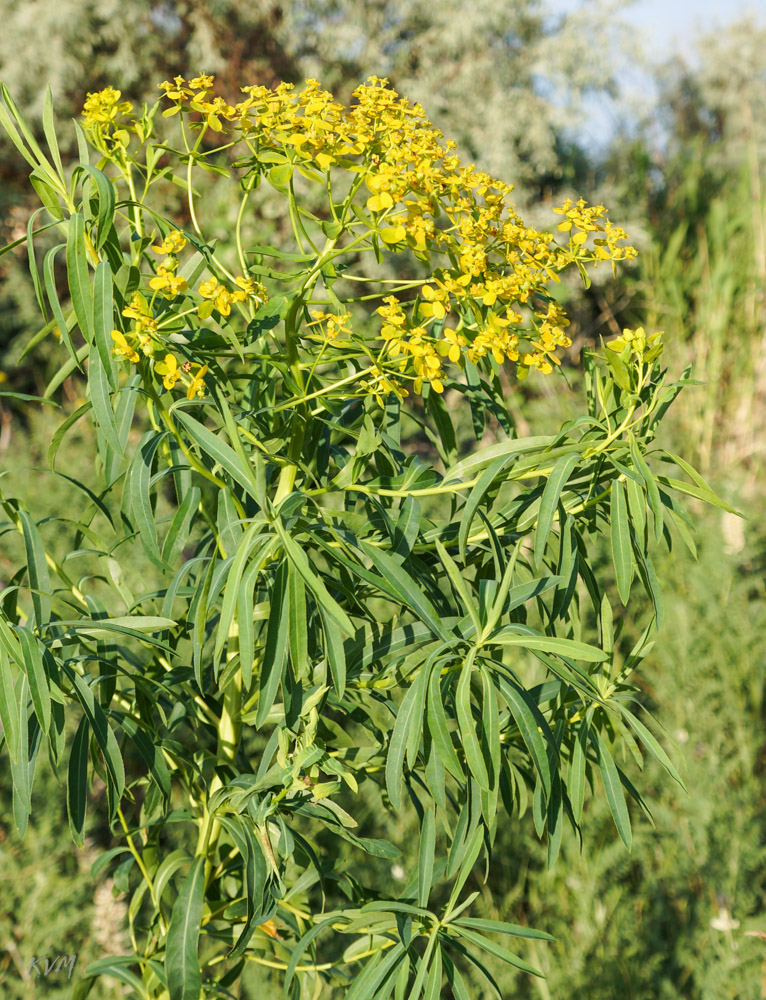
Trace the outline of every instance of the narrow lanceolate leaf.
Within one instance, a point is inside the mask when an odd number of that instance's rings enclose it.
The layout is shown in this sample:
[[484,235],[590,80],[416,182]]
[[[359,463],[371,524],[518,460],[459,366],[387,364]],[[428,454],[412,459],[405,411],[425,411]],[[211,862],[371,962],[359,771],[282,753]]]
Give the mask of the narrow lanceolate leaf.
[[478,609],[473,601],[467,585],[461,571],[437,537],[435,543],[437,551],[448,577],[458,596],[464,612],[469,615],[477,632],[481,632],[481,624]]
[[298,544],[288,533],[278,518],[274,522],[274,527],[280,537],[287,556],[329,618],[340,630],[346,636],[353,636],[355,629],[347,614],[334,598],[330,594],[321,578],[313,570],[304,550]]
[[343,637],[336,625],[324,608],[320,604],[319,611],[323,628],[326,657],[329,665],[334,687],[340,699],[345,693],[347,669]]
[[30,587],[32,594],[32,599],[37,625],[47,624],[50,620],[50,600],[51,584],[43,544],[34,522],[28,513],[23,509],[18,512],[24,539]]
[[418,861],[418,906],[427,907],[433,878],[435,846],[435,815],[433,806],[426,808],[420,835],[420,841]]
[[165,959],[165,968],[170,1000],[200,1000],[202,979],[198,953],[198,943],[201,925],[204,891],[205,856],[198,856],[194,860],[174,905],[168,930]]
[[36,638],[24,626],[17,626],[16,630],[18,637],[25,670],[36,715],[44,735],[48,734],[51,717],[51,701],[47,676],[44,668],[42,654]]
[[623,605],[627,605],[633,574],[632,554],[626,497],[625,490],[621,481],[615,480],[612,487],[610,510],[611,520],[611,545],[618,592]]
[[539,774],[545,791],[546,798],[550,796],[551,786],[550,766],[548,756],[541,732],[547,729],[539,712],[527,693],[500,674],[496,675],[499,688]]
[[540,566],[547,542],[552,526],[555,513],[564,487],[572,472],[580,460],[580,455],[576,453],[560,457],[555,464],[549,476],[542,496],[538,515],[534,546],[534,560],[536,566]]
[[396,593],[398,599],[412,609],[424,623],[428,625],[434,633],[444,640],[449,641],[450,637],[432,603],[413,579],[399,563],[387,553],[361,540],[360,544],[365,554],[369,557],[376,569],[384,578],[389,587]]
[[428,686],[427,701],[427,718],[429,731],[431,738],[446,769],[456,778],[462,781],[464,777],[463,771],[453,745],[441,694],[441,677],[439,669],[434,669],[431,674]]
[[242,536],[227,575],[213,656],[214,662],[218,662],[224,646],[227,641],[231,624],[234,619],[237,598],[241,579],[251,552],[256,543],[258,534],[262,527],[261,522],[253,522],[247,529]]
[[155,565],[163,569],[169,568],[163,561],[159,550],[156,525],[150,497],[151,472],[155,453],[165,435],[150,430],[146,432],[137,449],[132,462],[127,480],[127,489],[133,516],[141,544],[146,554]]
[[574,640],[550,636],[520,634],[514,630],[514,626],[506,626],[496,632],[485,641],[489,644],[498,644],[506,646],[518,646],[534,650],[538,650],[588,662],[602,662],[608,658],[607,654],[597,647]]
[[95,241],[95,245],[97,249],[103,245],[109,234],[114,215],[115,201],[115,194],[113,182],[100,170],[81,162],[80,169],[87,171],[95,183],[98,194],[98,200],[99,204],[97,220],[97,235]]
[[502,473],[505,468],[513,459],[514,455],[502,455],[496,459],[482,472],[470,493],[461,514],[458,539],[461,556],[465,559],[466,547],[471,525],[478,509],[484,497],[494,482]]
[[390,739],[385,772],[386,787],[393,807],[398,811],[402,804],[402,774],[408,736],[414,713],[419,703],[420,685],[416,682],[410,686],[399,707]]
[[552,942],[556,940],[553,936],[545,932],[521,925],[481,918],[461,917],[454,921],[458,926],[464,926],[470,929],[500,933],[518,937]]
[[81,719],[73,741],[69,760],[67,786],[67,805],[70,829],[74,841],[77,846],[82,847],[84,842],[83,831],[85,816],[87,796],[87,771],[89,750],[88,746],[90,730],[87,717],[83,715]]
[[277,570],[271,596],[271,603],[259,685],[259,699],[256,725],[260,728],[264,724],[275,698],[279,684],[282,678],[287,656],[289,601],[287,587],[287,563],[284,559]]
[[111,391],[116,391],[118,387],[117,369],[112,351],[114,346],[111,336],[111,332],[114,327],[114,310],[112,272],[108,262],[102,261],[97,265],[95,274],[93,291],[94,305],[94,332],[95,342]]
[[77,672],[66,665],[64,668],[73,685],[77,697],[81,704],[103,756],[106,768],[107,778],[113,793],[111,820],[116,815],[116,811],[125,786],[125,775],[123,762],[115,735],[99,703],[94,698],[93,690]]
[[630,438],[630,450],[632,459],[636,469],[644,481],[646,487],[649,504],[653,517],[655,541],[659,544],[663,535],[663,510],[657,483],[637,445],[635,439],[631,433]]
[[294,675],[299,679],[308,674],[309,670],[308,649],[308,630],[305,585],[303,579],[291,562],[289,569],[289,598],[290,602],[289,619],[289,649]]
[[591,735],[596,745],[598,753],[600,769],[607,799],[614,821],[621,838],[630,851],[632,840],[632,836],[629,813],[617,767],[605,742],[597,731],[593,730]]
[[461,740],[469,769],[481,788],[487,792],[490,788],[489,777],[475,728],[471,705],[471,688],[472,658],[468,656],[462,667],[455,695],[456,711]]
[[679,773],[663,748],[643,722],[630,712],[618,702],[614,702],[624,718],[644,744],[648,750],[677,782],[685,789],[684,783]]
[[200,503],[201,491],[197,486],[192,486],[184,495],[176,511],[164,541],[161,556],[162,560],[169,565],[173,565],[177,560],[188,540],[190,528]]
[[578,728],[571,759],[567,789],[575,822],[579,824],[582,817],[586,775],[586,757],[589,729],[588,719],[583,719]]
[[89,352],[88,375],[88,388],[96,420],[109,446],[117,456],[122,456],[123,450],[111,400],[107,371],[104,367],[96,346],[92,345]]
[[544,978],[544,974],[502,946],[487,938],[465,927],[460,927],[460,936],[472,944],[486,951],[502,961],[532,975]]
[[0,645],[0,722],[2,726],[11,762],[17,762],[19,753],[19,709],[14,688],[14,675],[10,660],[4,646]]
[[94,339],[93,322],[93,296],[90,282],[83,216],[79,212],[75,212],[70,217],[66,251],[67,271],[71,300],[77,321],[84,338],[88,344],[93,344]]
[[227,473],[252,497],[257,500],[256,491],[251,476],[234,450],[206,427],[193,418],[182,409],[175,409],[172,414],[184,427],[194,443],[219,466]]

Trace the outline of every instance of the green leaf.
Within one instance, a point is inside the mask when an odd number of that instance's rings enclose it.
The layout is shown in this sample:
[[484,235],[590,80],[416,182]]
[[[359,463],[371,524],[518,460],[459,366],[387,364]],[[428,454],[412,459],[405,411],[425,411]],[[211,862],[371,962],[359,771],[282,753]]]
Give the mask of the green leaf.
[[663,767],[678,783],[686,791],[684,783],[679,773],[663,748],[646,726],[633,714],[626,709],[621,703],[613,699],[612,704],[616,706],[626,721],[645,745],[647,749]]
[[52,95],[49,83],[46,87],[43,109],[43,114],[42,118],[43,122],[44,135],[60,178],[63,183],[65,176],[63,166],[54,127]]
[[95,242],[96,249],[100,249],[108,237],[114,216],[115,208],[115,194],[113,182],[100,170],[82,162],[75,170],[84,171],[88,173],[95,183],[98,196],[97,234]]
[[345,694],[347,669],[344,645],[341,635],[336,625],[324,608],[320,605],[319,610],[323,628],[325,644],[325,652],[329,664],[334,687],[339,699]]
[[73,840],[78,847],[82,847],[84,843],[83,832],[87,798],[87,772],[89,752],[89,741],[90,729],[87,718],[84,714],[81,719],[71,747],[68,768],[67,793],[67,806],[70,829]]
[[418,863],[418,905],[427,908],[434,872],[435,836],[435,817],[433,805],[425,809],[423,822],[420,833],[420,839]]
[[93,292],[94,304],[94,334],[96,347],[111,390],[114,393],[118,387],[117,367],[114,359],[111,332],[114,327],[113,275],[108,263],[101,261],[96,267]]
[[244,862],[244,886],[246,902],[246,922],[240,933],[235,946],[228,957],[235,958],[243,953],[255,929],[254,919],[262,908],[264,890],[268,874],[265,860],[247,819],[243,817],[231,817],[221,816],[219,820],[236,845]]
[[38,626],[46,625],[50,620],[51,608],[50,602],[51,584],[43,544],[34,522],[26,510],[20,509],[18,513],[24,539],[27,562],[29,581],[36,622]]
[[251,524],[241,537],[237,550],[230,565],[226,580],[213,656],[214,663],[218,663],[224,646],[228,639],[231,624],[234,618],[241,579],[250,554],[258,539],[259,532],[263,529],[262,522],[258,521]]
[[561,456],[556,462],[547,480],[542,496],[538,516],[534,544],[534,561],[538,568],[541,564],[547,542],[552,526],[555,513],[564,487],[574,469],[581,460],[579,453]]
[[123,450],[111,401],[107,371],[104,367],[96,346],[92,344],[88,357],[88,389],[96,421],[104,435],[109,446],[117,456],[123,456]]
[[162,561],[168,565],[173,565],[178,558],[189,539],[189,532],[201,500],[201,491],[197,486],[193,486],[185,492],[175,513],[170,527],[164,541],[161,556]]
[[586,755],[589,732],[589,723],[587,719],[583,719],[578,726],[573,749],[569,773],[569,780],[567,789],[571,804],[574,819],[577,824],[581,822],[584,800],[586,773]]
[[500,674],[496,674],[496,681],[505,700],[538,772],[547,798],[551,795],[551,776],[548,756],[541,732],[548,729],[539,711],[532,701],[527,692],[504,677]]
[[496,632],[485,641],[489,644],[497,644],[505,646],[518,646],[534,650],[538,650],[578,660],[589,662],[602,662],[608,658],[607,654],[597,647],[574,640],[549,636],[518,634],[514,626],[505,626]]
[[591,733],[591,737],[595,744],[598,754],[600,768],[608,803],[618,832],[626,847],[630,850],[632,841],[631,824],[627,805],[620,778],[618,769],[606,744],[598,732],[594,729]]
[[172,411],[175,418],[180,421],[194,442],[226,472],[252,497],[257,501],[256,491],[247,469],[243,467],[235,451],[210,430],[179,408]]
[[730,513],[742,517],[741,513],[720,498],[711,489],[703,489],[697,485],[689,484],[679,480],[662,476],[658,476],[656,481],[667,487],[710,504]]
[[635,438],[631,432],[630,437],[630,452],[635,467],[644,481],[646,487],[649,504],[653,517],[655,541],[659,544],[663,535],[663,510],[657,483],[637,445]]
[[441,948],[437,940],[434,951],[433,958],[429,965],[429,971],[424,993],[424,1000],[439,1000],[441,995],[442,973],[442,953]]
[[312,569],[305,552],[289,534],[281,521],[277,518],[274,522],[274,527],[281,540],[287,556],[329,618],[344,635],[351,636],[355,633],[354,626],[346,613],[330,594],[322,580]]
[[0,721],[11,761],[15,763],[18,759],[20,742],[19,721],[19,707],[15,692],[13,675],[9,658],[4,646],[0,646]]
[[154,781],[165,799],[169,801],[171,790],[171,779],[159,744],[155,744],[150,737],[133,719],[128,716],[119,715],[120,723],[124,731],[133,742],[147,765]]
[[[138,977],[125,966],[135,964],[135,957],[131,955],[124,957],[109,957],[98,960],[88,965],[84,974],[91,977],[106,976],[114,978],[130,987],[141,1000],[150,1000],[150,995]],[[72,1000],[79,1000],[75,994]]]
[[469,653],[462,666],[455,694],[456,711],[461,741],[465,755],[466,761],[470,770],[482,790],[490,790],[489,776],[476,733],[471,705],[471,690],[470,690],[473,659]]
[[55,459],[60,445],[68,430],[92,408],[92,401],[87,401],[70,414],[57,429],[52,437],[47,456],[49,467],[53,470],[55,467]]
[[104,712],[100,705],[94,698],[93,690],[80,675],[68,665],[63,666],[73,685],[77,699],[81,704],[104,758],[107,776],[107,786],[112,794],[110,820],[114,819],[125,785],[125,772],[117,740]]
[[468,496],[466,503],[461,513],[458,538],[461,555],[465,559],[466,546],[470,528],[478,508],[487,492],[501,473],[514,458],[514,454],[504,454],[495,459],[481,474],[478,480]]
[[422,669],[420,675],[409,687],[396,714],[396,719],[390,735],[388,752],[386,761],[385,776],[386,786],[390,800],[394,808],[399,811],[402,805],[402,774],[409,731],[419,706],[422,714],[422,703],[421,696],[424,685],[423,680],[424,672]]
[[294,674],[298,680],[309,673],[308,645],[308,630],[305,587],[303,579],[297,571],[294,564],[290,563],[289,570],[289,632],[288,641],[291,660]]
[[493,941],[478,934],[466,927],[460,927],[460,934],[465,940],[486,951],[502,961],[515,967],[527,973],[544,979],[544,974],[517,956]]
[[267,631],[259,682],[260,691],[256,724],[258,728],[263,726],[274,701],[279,684],[282,679],[287,656],[289,601],[287,591],[287,561],[283,560],[277,570],[271,594],[271,601]]
[[93,321],[93,296],[90,282],[83,217],[78,211],[70,215],[66,254],[67,271],[70,294],[75,315],[85,341],[92,345],[94,340]]
[[448,577],[458,596],[465,612],[469,615],[477,632],[481,632],[481,623],[478,609],[473,602],[466,583],[460,570],[440,540],[436,537],[435,544],[437,552]]
[[429,732],[444,765],[456,779],[462,781],[464,777],[463,771],[453,745],[441,696],[441,676],[439,668],[432,670],[428,686],[427,701],[427,717]]
[[552,942],[557,939],[545,932],[520,925],[499,921],[480,918],[463,917],[454,921],[455,924],[473,929],[494,932],[518,937]]
[[126,488],[141,545],[152,563],[164,571],[169,568],[162,558],[159,549],[155,519],[150,497],[151,475],[155,452],[166,435],[149,429],[142,439],[134,455],[127,478]]
[[204,892],[204,879],[205,856],[198,856],[193,861],[190,870],[181,887],[171,915],[166,944],[165,965],[170,1000],[201,1000],[202,978],[198,955],[198,941],[201,927]]
[[43,733],[47,735],[49,730],[51,718],[51,701],[47,675],[44,667],[42,654],[35,636],[23,626],[16,626],[16,633],[18,637],[25,670],[36,715]]
[[380,985],[390,972],[396,968],[405,951],[404,945],[399,942],[385,953],[378,952],[366,965],[361,974],[357,976],[346,994],[346,1000],[372,1000]]
[[376,547],[360,539],[359,544],[388,585],[397,595],[398,599],[412,609],[424,623],[428,625],[435,634],[445,641],[451,641],[452,638],[444,627],[438,614],[430,601],[412,578],[392,556]]
[[615,570],[618,592],[623,605],[627,606],[633,574],[632,551],[626,499],[623,484],[617,479],[613,482],[610,505],[611,527],[611,542],[612,556]]

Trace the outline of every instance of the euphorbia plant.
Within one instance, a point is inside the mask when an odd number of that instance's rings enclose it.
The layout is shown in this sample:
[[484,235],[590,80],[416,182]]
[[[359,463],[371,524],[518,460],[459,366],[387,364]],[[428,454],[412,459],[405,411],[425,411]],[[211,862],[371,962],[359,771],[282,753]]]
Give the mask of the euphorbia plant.
[[[586,359],[587,409],[552,436],[516,437],[506,401],[515,377],[556,378],[568,322],[553,292],[562,272],[635,256],[601,206],[565,202],[555,236],[526,226],[509,199],[510,187],[463,162],[423,114],[379,79],[368,80],[345,108],[310,80],[303,89],[247,87],[238,105],[212,95],[212,77],[162,83],[165,103],[139,114],[112,88],[88,96],[78,133],[79,161],[66,170],[58,151],[49,99],[44,119],[48,153],[39,146],[6,90],[2,124],[29,164],[43,207],[29,226],[29,262],[46,325],[63,342],[61,367],[45,394],[51,398],[68,375],[87,380],[87,400],[66,418],[50,447],[52,470],[68,430],[82,419],[95,425],[100,486],[83,488],[83,510],[62,512],[58,534],[4,492],[5,531],[22,533],[27,559],[3,594],[0,621],[0,710],[19,830],[27,826],[34,762],[43,743],[66,774],[71,836],[82,844],[89,784],[96,775],[105,783],[114,845],[98,867],[118,861],[130,894],[132,955],[107,957],[90,967],[79,997],[100,972],[119,977],[135,997],[186,1000],[226,994],[248,961],[270,969],[291,997],[345,994],[350,1000],[438,998],[445,982],[459,1000],[469,998],[465,968],[477,969],[491,983],[495,959],[532,972],[496,935],[546,938],[543,932],[477,917],[474,883],[487,877],[500,816],[518,822],[528,808],[553,864],[567,822],[579,830],[586,795],[600,775],[620,836],[630,848],[629,796],[646,806],[622,768],[626,748],[640,760],[639,743],[680,781],[671,760],[636,711],[630,677],[661,625],[662,603],[650,552],[675,532],[693,545],[678,493],[718,502],[683,459],[649,445],[679,385],[660,371],[661,338],[632,330]],[[279,192],[292,227],[293,248],[249,244],[255,190],[264,183]],[[211,240],[194,185],[201,168],[213,171],[231,209],[229,239]],[[612,604],[627,604],[635,577],[654,608],[632,650],[620,650]],[[407,844],[386,839],[385,812],[402,813],[418,830],[400,889],[384,872]],[[143,553],[145,593],[129,587],[120,560],[131,547]],[[464,410],[477,437],[494,420],[498,442],[476,450],[455,431]],[[61,234],[38,270],[31,238],[45,228]],[[170,180],[184,191],[185,216],[166,217]],[[53,262],[64,251],[69,303],[58,296]],[[593,560],[600,533],[610,538],[613,572]],[[172,121],[162,142],[154,134],[159,106]],[[368,865],[366,885],[354,870],[365,853],[386,862]],[[59,537],[73,533],[63,559]],[[692,481],[670,478],[675,465]]]

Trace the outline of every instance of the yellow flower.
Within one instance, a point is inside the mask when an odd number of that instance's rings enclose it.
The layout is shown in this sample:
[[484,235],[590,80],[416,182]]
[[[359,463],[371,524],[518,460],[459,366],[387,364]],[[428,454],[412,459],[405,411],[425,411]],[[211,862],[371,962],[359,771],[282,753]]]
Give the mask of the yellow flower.
[[199,287],[199,293],[202,297],[211,299],[215,297],[216,290],[219,286],[218,280],[213,276],[208,280],[201,283]]
[[175,229],[170,231],[161,243],[151,247],[152,251],[160,255],[174,255],[180,252],[186,246],[187,241],[182,231]]
[[121,92],[110,86],[100,91],[88,93],[83,108],[83,116],[86,126],[91,127],[98,125],[111,125],[120,115],[129,113],[133,107],[130,102],[120,102]]
[[261,304],[265,303],[268,297],[264,285],[260,282],[253,279],[248,276],[236,276],[235,281],[236,285],[241,289],[245,296],[251,297]]
[[113,329],[111,332],[111,337],[115,343],[113,353],[119,357],[124,357],[134,363],[139,362],[139,355],[135,350],[128,342],[124,334],[120,330]]
[[187,391],[187,399],[191,401],[196,396],[202,398],[205,394],[204,378],[208,370],[208,366],[204,364],[198,371],[188,386]]
[[165,299],[170,299],[176,296],[187,288],[187,284],[186,279],[182,276],[177,275],[163,265],[159,265],[157,274],[149,283],[151,288],[160,292]]
[[164,361],[158,362],[154,365],[156,373],[163,377],[163,384],[166,389],[172,390],[178,380],[181,376],[177,360],[174,355],[168,353],[165,357]]

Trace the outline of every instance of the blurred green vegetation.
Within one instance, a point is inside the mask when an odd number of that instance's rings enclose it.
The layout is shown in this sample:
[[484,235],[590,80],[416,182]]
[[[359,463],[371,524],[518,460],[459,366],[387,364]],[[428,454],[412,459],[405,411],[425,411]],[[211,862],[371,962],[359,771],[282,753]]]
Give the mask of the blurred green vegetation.
[[[0,45],[4,77],[32,115],[41,106],[42,80],[50,77],[62,120],[75,112],[85,92],[112,82],[133,99],[146,98],[159,78],[202,69],[218,72],[225,87],[315,75],[344,94],[369,72],[388,76],[483,165],[520,185],[519,200],[543,209],[553,196],[575,194],[605,201],[640,243],[639,266],[572,298],[574,352],[564,382],[509,389],[519,433],[544,432],[572,412],[578,392],[577,355],[599,333],[617,334],[623,325],[665,330],[670,370],[676,374],[690,362],[701,385],[683,392],[664,435],[675,450],[698,462],[722,496],[749,514],[749,521],[699,510],[698,562],[675,550],[657,568],[666,590],[666,627],[641,673],[644,701],[668,732],[672,757],[682,763],[688,795],[648,764],[644,787],[655,824],[634,814],[634,846],[629,855],[617,838],[603,798],[590,806],[584,851],[570,834],[551,873],[530,822],[502,831],[498,838],[493,915],[549,930],[558,940],[529,954],[549,978],[539,981],[497,970],[504,996],[561,1000],[580,994],[592,1000],[755,1000],[766,997],[766,838],[764,688],[766,531],[759,516],[766,474],[766,31],[748,21],[701,41],[694,64],[676,61],[653,69],[660,93],[645,122],[632,120],[599,158],[580,146],[571,127],[586,91],[613,87],[607,38],[620,35],[619,18],[602,19],[595,3],[570,19],[553,19],[536,0],[481,2],[474,18],[459,3],[383,2],[149,2],[108,3],[0,2],[7,28]],[[33,820],[22,844],[10,819],[10,793],[0,788],[0,995],[11,1000],[42,996],[65,1000],[73,991],[64,971],[37,978],[26,971],[33,957],[78,954],[76,973],[90,960],[120,951],[127,927],[118,884],[88,871],[110,836],[92,807],[89,847],[80,853],[70,844],[61,786],[42,761]],[[10,470],[39,516],[61,514],[73,500],[74,488],[61,478],[21,470],[45,466],[45,451],[62,412],[39,411],[0,395],[0,472]],[[46,355],[56,343],[17,363],[39,322],[23,247],[0,258],[0,389],[40,392],[46,382]],[[3,243],[23,235],[30,209],[20,194],[27,180],[11,149],[1,150],[0,229]],[[71,436],[61,470],[92,483],[92,441]],[[277,987],[266,970],[246,970],[238,996],[254,997]],[[8,585],[21,556],[4,538],[0,550],[0,589]],[[278,224],[261,204],[257,231],[280,240]],[[74,378],[63,385],[64,410],[75,409],[82,389]],[[91,996],[98,1000],[122,997],[120,985],[104,983]],[[122,559],[128,573],[140,572],[140,556]],[[406,845],[406,818],[390,837]],[[365,881],[364,861],[353,855],[354,874]],[[569,90],[566,103],[554,96],[562,80]],[[472,996],[489,996],[477,981]],[[623,622],[628,640],[635,624]]]

